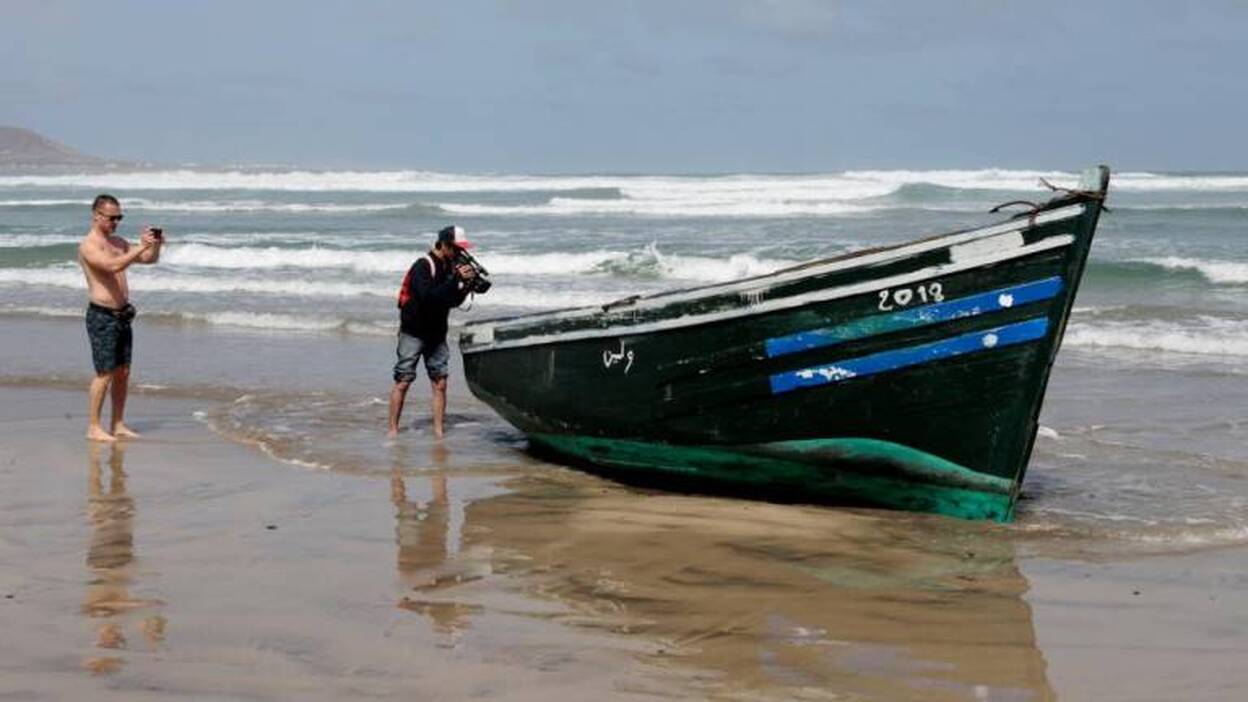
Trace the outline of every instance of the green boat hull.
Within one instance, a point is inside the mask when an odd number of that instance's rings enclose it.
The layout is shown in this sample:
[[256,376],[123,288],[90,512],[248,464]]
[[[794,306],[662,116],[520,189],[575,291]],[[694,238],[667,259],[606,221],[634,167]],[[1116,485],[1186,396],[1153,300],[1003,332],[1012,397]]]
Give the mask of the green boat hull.
[[1060,195],[1033,212],[993,226],[813,263],[749,280],[624,300],[608,305],[473,323],[460,336],[465,370],[472,392],[527,434],[534,448],[565,460],[626,476],[665,474],[691,488],[737,484],[748,493],[775,488],[811,501],[854,502],[980,519],[1010,520],[1031,452],[1045,389],[1082,273],[1108,182],[1108,169],[1094,171],[1090,188]]
[[536,449],[595,468],[607,468],[624,478],[659,479],[665,484],[700,491],[714,486],[732,490],[761,489],[767,494],[809,499],[811,495],[835,496],[838,500],[905,510],[937,513],[961,518],[1008,521],[1012,516],[1014,498],[1010,481],[981,474],[932,455],[897,444],[870,439],[817,439],[752,446],[691,446],[558,434],[529,434],[529,438]]

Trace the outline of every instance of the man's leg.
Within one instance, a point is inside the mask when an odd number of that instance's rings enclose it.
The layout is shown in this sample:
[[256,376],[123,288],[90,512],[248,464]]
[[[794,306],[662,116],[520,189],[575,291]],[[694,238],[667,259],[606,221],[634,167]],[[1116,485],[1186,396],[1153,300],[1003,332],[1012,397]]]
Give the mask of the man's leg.
[[431,400],[433,420],[434,436],[439,439],[444,438],[444,421],[447,398],[447,382],[449,374],[449,346],[445,340],[439,344],[429,349],[425,357],[426,369],[432,385],[432,395]]
[[447,382],[447,377],[441,377],[431,380],[432,392],[432,396],[431,400],[433,425],[434,436],[439,439],[443,438],[444,434],[444,420],[446,404]]
[[422,345],[419,339],[400,332],[397,339],[396,355],[397,359],[393,371],[394,385],[390,394],[389,411],[389,425],[388,436],[393,437],[398,435],[400,419],[408,389],[412,381],[416,376],[416,367],[420,356]]
[[136,438],[140,436],[124,423],[124,415],[128,392],[128,385],[130,374],[130,364],[119,366],[112,372],[111,396],[112,400],[112,415],[111,419],[112,433],[115,437]]
[[100,417],[105,396],[113,379],[112,372],[96,373],[90,385],[88,403],[89,422],[86,436],[89,440],[110,442],[116,439],[103,429],[100,422]]
[[389,427],[388,436],[392,437],[397,436],[399,429],[399,422],[404,405],[407,392],[410,385],[411,380],[396,381],[390,394],[389,409]]

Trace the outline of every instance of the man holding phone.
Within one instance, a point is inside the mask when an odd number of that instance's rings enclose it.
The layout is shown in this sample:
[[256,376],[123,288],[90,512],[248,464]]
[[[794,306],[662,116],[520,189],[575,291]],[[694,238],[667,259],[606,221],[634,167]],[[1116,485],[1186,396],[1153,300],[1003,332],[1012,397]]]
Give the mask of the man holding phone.
[[[131,325],[136,310],[130,303],[126,270],[132,263],[153,264],[158,261],[164,239],[161,228],[145,227],[138,244],[133,246],[115,233],[123,217],[119,201],[111,195],[101,193],[92,202],[92,226],[79,245],[78,259],[87,281],[89,302],[86,314],[86,326],[90,342],[95,373],[89,392],[87,440],[109,442],[138,435],[124,423],[133,340]],[[100,422],[104,398],[111,388],[112,402],[111,432],[104,429]]]

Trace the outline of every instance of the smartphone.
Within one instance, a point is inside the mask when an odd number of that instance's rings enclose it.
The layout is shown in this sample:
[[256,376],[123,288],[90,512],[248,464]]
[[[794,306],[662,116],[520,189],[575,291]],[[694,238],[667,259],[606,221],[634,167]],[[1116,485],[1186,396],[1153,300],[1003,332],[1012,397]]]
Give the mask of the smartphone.
[[163,239],[163,229],[158,227],[151,227],[150,230],[153,236],[157,239]]

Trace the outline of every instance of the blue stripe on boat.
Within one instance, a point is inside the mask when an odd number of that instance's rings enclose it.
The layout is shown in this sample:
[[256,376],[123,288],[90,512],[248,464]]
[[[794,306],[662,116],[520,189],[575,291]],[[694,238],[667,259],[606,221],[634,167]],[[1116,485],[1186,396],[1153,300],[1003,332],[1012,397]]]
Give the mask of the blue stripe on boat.
[[767,356],[771,358],[850,341],[899,330],[912,328],[989,313],[1054,297],[1062,289],[1062,278],[1052,277],[953,300],[864,318],[843,324],[770,339],[765,342]]
[[894,370],[961,355],[1023,343],[1041,338],[1047,333],[1048,317],[1039,317],[1020,322],[915,346],[886,351],[834,363],[770,375],[771,394],[778,394],[805,387],[817,386]]

